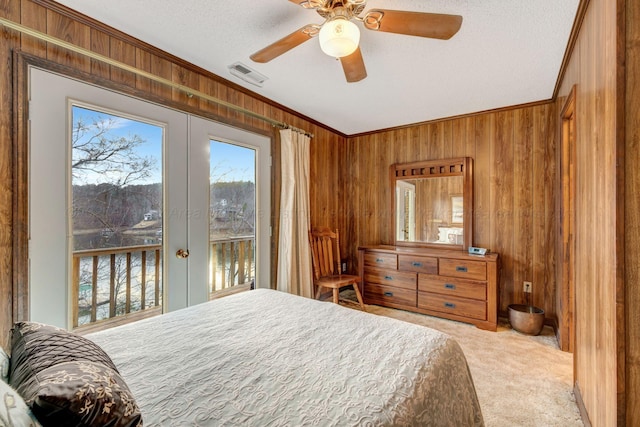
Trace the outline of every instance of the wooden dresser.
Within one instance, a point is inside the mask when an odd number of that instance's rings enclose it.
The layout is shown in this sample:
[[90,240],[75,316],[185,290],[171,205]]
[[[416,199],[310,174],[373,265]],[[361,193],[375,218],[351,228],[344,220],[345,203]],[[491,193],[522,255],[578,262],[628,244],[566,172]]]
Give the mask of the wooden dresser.
[[359,273],[362,278],[363,294],[365,303],[402,309],[474,324],[478,328],[495,331],[497,326],[499,255],[492,252],[484,256],[470,254],[456,250],[412,248],[389,246],[368,246],[359,248]]

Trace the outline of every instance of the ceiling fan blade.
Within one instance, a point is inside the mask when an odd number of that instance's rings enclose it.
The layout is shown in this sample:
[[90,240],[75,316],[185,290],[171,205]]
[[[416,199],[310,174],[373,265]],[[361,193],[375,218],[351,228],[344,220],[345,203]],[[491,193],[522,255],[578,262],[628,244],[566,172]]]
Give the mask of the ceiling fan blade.
[[360,48],[358,47],[353,53],[347,56],[340,58],[341,63],[344,71],[347,82],[357,82],[363,79],[367,76],[366,70]]
[[303,27],[268,46],[256,52],[250,56],[250,59],[259,63],[265,63],[283,54],[313,37],[318,33],[319,26],[311,24]]
[[462,16],[456,15],[401,11],[377,9],[372,9],[364,16],[364,23],[365,27],[371,30],[447,40],[457,33],[462,23]]

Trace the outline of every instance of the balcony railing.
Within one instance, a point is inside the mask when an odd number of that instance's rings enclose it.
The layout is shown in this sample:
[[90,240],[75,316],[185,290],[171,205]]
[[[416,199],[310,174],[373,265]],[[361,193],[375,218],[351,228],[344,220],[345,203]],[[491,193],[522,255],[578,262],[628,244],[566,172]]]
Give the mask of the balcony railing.
[[218,239],[210,241],[209,260],[210,281],[209,286],[209,290],[210,294],[235,286],[247,284],[251,282],[255,277],[254,248],[254,236],[241,236],[243,237]]
[[77,251],[73,252],[72,277],[72,291],[75,296],[72,311],[74,327],[95,323],[100,320],[110,319],[127,315],[133,312],[139,312],[161,306],[162,300],[161,245],[146,245],[142,246]]
[[[73,328],[82,327],[104,321],[119,321],[131,317],[137,318],[161,313],[163,288],[162,277],[162,245],[146,245],[141,246],[76,251],[73,253],[72,274],[72,291],[75,296],[72,307]],[[208,287],[210,298],[214,297],[216,293],[237,286],[250,284],[255,279],[254,244],[254,236],[235,237],[210,241],[209,258],[209,280]]]

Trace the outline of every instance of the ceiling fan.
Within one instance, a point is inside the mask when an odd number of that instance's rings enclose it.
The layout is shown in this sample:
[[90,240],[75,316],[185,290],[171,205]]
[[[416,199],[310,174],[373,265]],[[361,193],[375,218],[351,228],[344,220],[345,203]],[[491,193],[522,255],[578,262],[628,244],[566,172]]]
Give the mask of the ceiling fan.
[[455,15],[427,13],[381,9],[372,9],[362,15],[367,0],[288,0],[307,9],[313,9],[326,20],[321,24],[308,24],[249,56],[254,62],[265,63],[281,55],[315,36],[319,36],[321,48],[326,54],[340,59],[348,83],[363,80],[367,75],[362,55],[358,44],[360,35],[358,27],[352,20],[361,21],[366,29],[370,30],[446,40],[456,34],[462,24],[462,16]]

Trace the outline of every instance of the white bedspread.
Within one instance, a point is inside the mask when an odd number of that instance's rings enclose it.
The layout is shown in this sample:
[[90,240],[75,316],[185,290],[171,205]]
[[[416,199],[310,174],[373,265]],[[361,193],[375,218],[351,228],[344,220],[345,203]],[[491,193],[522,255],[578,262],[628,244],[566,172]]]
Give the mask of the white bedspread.
[[145,425],[184,426],[482,426],[483,422],[472,379],[463,354],[457,342],[443,333],[420,326],[339,306],[329,302],[320,302],[276,291],[259,289],[230,296],[142,321],[87,335],[107,351],[125,379],[141,408]]

